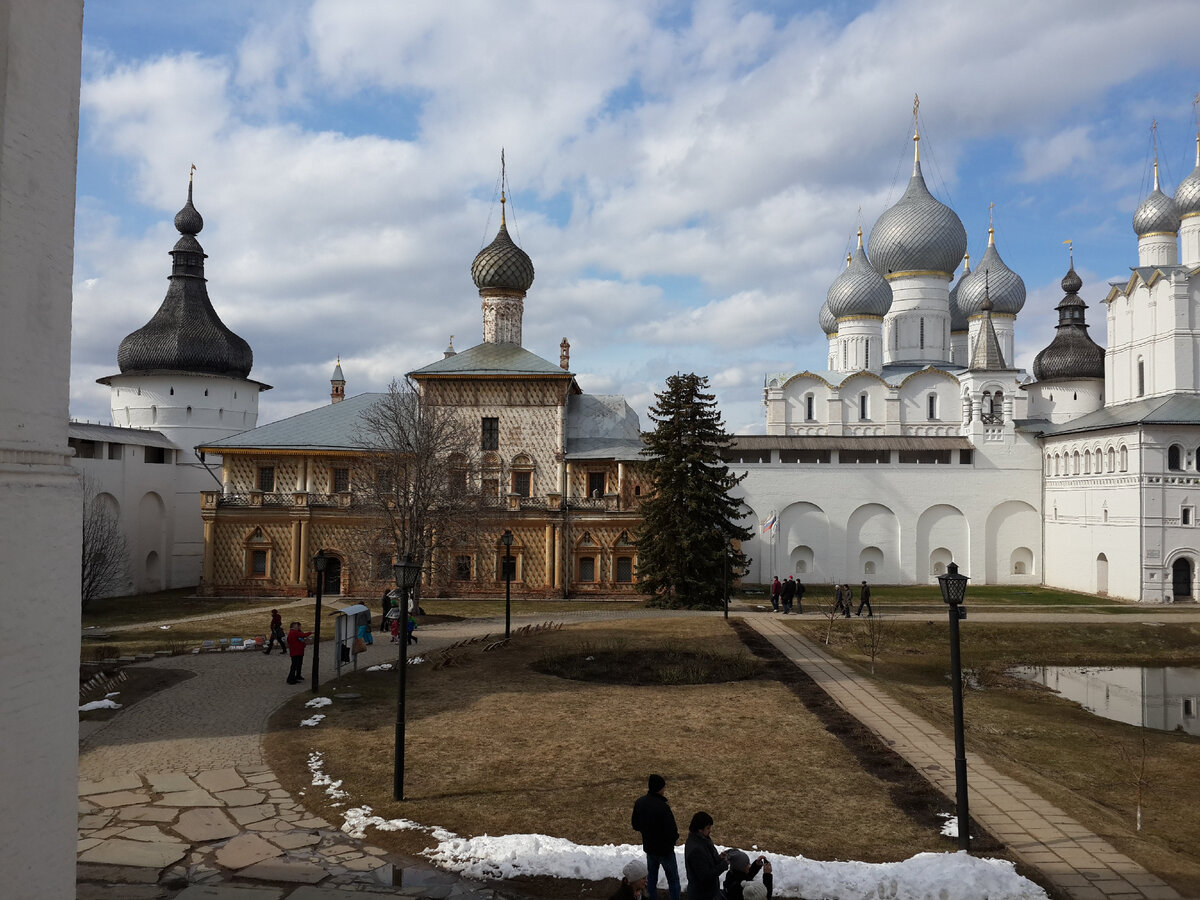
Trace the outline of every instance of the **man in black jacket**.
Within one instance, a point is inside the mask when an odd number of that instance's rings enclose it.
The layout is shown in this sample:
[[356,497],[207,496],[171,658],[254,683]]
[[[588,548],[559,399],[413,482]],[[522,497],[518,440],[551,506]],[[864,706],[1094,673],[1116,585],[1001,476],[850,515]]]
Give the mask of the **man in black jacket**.
[[796,584],[792,576],[790,576],[783,584],[781,593],[781,597],[783,609],[783,614],[788,614],[791,612],[796,591]]
[[650,897],[657,897],[657,883],[659,866],[663,869],[667,879],[670,900],[680,900],[681,888],[674,848],[679,835],[673,813],[664,794],[666,782],[662,775],[652,774],[648,780],[648,792],[635,802],[631,818],[632,828],[642,834],[643,848],[645,852],[648,872],[647,888]]

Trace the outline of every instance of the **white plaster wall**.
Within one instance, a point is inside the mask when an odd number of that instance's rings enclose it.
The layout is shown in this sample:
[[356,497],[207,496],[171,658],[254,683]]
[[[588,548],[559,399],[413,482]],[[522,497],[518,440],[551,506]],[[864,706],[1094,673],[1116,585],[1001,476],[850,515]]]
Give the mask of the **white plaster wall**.
[[113,424],[122,427],[150,428],[159,431],[175,444],[189,460],[194,460],[194,446],[254,428],[257,422],[260,386],[256,382],[231,377],[178,374],[136,375],[114,375],[106,380],[110,387],[110,405]]
[[1200,266],[1200,214],[1193,213],[1183,219],[1180,232],[1181,262],[1184,266],[1195,267]]
[[1104,384],[1102,379],[1078,379],[1072,380],[1033,383],[1024,389],[1028,400],[1028,414],[1030,418],[1044,418],[1056,424],[1064,423],[1101,408],[1104,402]]
[[0,653],[0,719],[5,733],[0,745],[0,811],[0,883],[8,900],[74,896],[77,792],[80,514],[78,478],[67,461],[67,440],[73,226],[83,0],[8,0],[0,8],[0,314],[6,326],[0,330],[0,571],[5,572],[0,605],[9,633],[54,635],[34,652]]
[[[884,364],[912,362],[949,362],[949,277],[935,274],[897,276],[889,279],[894,299],[884,321]],[[924,347],[921,341],[921,322],[924,318]]]

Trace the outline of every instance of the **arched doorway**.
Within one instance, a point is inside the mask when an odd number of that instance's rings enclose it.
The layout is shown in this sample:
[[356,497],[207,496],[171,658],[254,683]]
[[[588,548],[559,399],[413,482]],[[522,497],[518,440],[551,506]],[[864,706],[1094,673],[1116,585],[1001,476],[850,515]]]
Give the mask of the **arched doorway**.
[[1173,596],[1190,598],[1192,594],[1192,565],[1190,560],[1186,558],[1180,558],[1173,563],[1172,570]]
[[1104,552],[1097,555],[1096,564],[1096,593],[1100,595],[1108,595],[1108,561]]
[[342,592],[342,563],[340,559],[336,557],[330,557],[327,562],[324,578],[324,594],[329,595],[340,595]]

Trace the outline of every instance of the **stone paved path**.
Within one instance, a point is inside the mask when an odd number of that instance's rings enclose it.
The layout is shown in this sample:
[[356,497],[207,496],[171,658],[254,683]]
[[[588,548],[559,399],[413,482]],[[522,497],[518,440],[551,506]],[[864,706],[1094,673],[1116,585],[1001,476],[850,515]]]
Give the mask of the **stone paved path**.
[[[1042,872],[1056,887],[1073,900],[1179,900],[1179,893],[1022,784],[1001,774],[968,751],[970,816],[1008,846],[1021,860]],[[744,619],[806,673],[839,705],[873,731],[952,801],[956,792],[953,738],[896,702],[872,680],[865,679],[794,632],[780,618],[753,614]]]

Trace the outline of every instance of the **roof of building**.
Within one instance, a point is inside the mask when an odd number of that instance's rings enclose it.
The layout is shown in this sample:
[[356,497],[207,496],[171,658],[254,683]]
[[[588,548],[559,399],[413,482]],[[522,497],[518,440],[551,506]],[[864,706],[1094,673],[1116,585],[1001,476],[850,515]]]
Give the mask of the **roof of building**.
[[169,449],[176,449],[176,445],[161,433],[153,430],[71,421],[68,427],[68,439],[121,444],[158,447]]
[[1008,371],[992,319],[992,304],[990,298],[985,295],[982,308],[983,314],[983,322],[976,336],[976,341],[971,353],[970,366],[971,371]]
[[868,255],[872,264],[881,275],[913,271],[934,271],[951,274],[962,260],[967,244],[966,232],[957,214],[932,196],[923,178],[919,160],[915,160],[910,182],[899,201],[880,215],[872,229],[868,243]]
[[513,242],[508,232],[502,210],[502,218],[499,230],[493,241],[479,252],[473,261],[471,268],[472,277],[477,288],[481,290],[492,289],[527,292],[534,280],[534,268],[530,257]]
[[1042,434],[1057,435],[1092,431],[1141,424],[1168,425],[1200,425],[1200,396],[1194,395],[1174,394],[1160,397],[1147,398],[1101,409],[1068,422],[1057,424],[1048,423],[1038,429]]
[[171,252],[173,263],[166,296],[157,311],[147,324],[125,337],[118,348],[118,364],[122,374],[175,372],[248,378],[253,362],[253,353],[248,343],[224,325],[209,301],[204,274],[204,251],[194,236],[203,228],[203,220],[192,203],[192,186],[189,182],[187,203],[175,217],[175,225],[182,235]]
[[1181,217],[1174,200],[1163,193],[1160,188],[1158,178],[1157,158],[1154,165],[1154,188],[1136,209],[1132,221],[1134,231],[1140,237],[1152,234],[1176,233],[1180,230]]
[[1200,215],[1200,132],[1196,139],[1196,165],[1192,172],[1181,181],[1177,187],[1173,198],[1181,218],[1185,218]]
[[871,265],[863,248],[861,228],[858,234],[858,247],[852,256],[848,258],[848,265],[832,283],[827,293],[826,305],[835,319],[853,316],[884,316],[889,311],[892,300],[891,286]]
[[960,436],[857,436],[851,435],[835,436],[813,435],[733,435],[733,448],[743,450],[814,450],[848,448],[867,450],[912,450],[969,449],[973,447],[968,438]]
[[253,449],[272,450],[348,451],[362,449],[356,439],[360,418],[367,409],[387,395],[382,393],[364,393],[347,398],[341,402],[332,403],[225,438],[200,445],[200,449],[216,452]]
[[1072,266],[1061,282],[1065,295],[1056,308],[1060,315],[1054,338],[1050,344],[1037,354],[1032,367],[1035,378],[1040,382],[1048,382],[1089,378],[1104,378],[1105,351],[1090,338],[1086,321],[1086,304],[1078,294],[1083,282]]
[[417,378],[432,375],[472,375],[543,376],[572,377],[571,373],[516,344],[485,342],[445,357],[410,373]]
[[962,314],[968,317],[981,314],[985,296],[992,301],[994,312],[1013,315],[1019,313],[1025,304],[1027,293],[1023,279],[1004,262],[995,246],[993,229],[989,226],[989,237],[986,252],[972,273],[960,280],[956,295],[957,304]]

